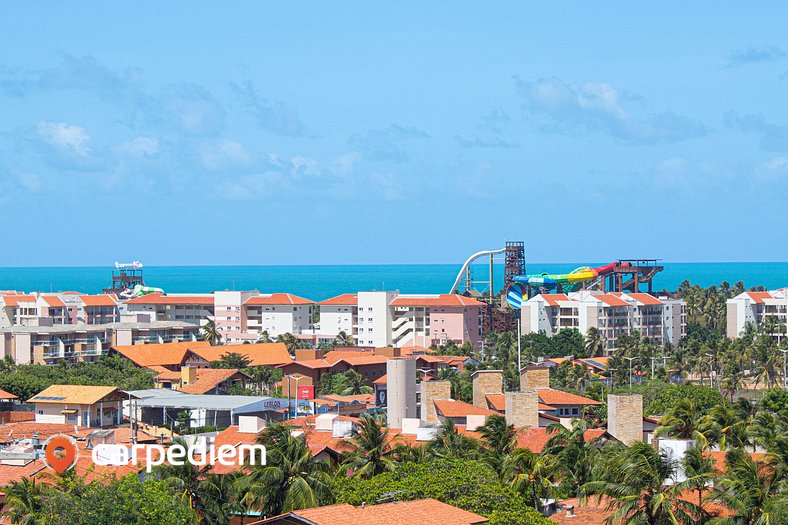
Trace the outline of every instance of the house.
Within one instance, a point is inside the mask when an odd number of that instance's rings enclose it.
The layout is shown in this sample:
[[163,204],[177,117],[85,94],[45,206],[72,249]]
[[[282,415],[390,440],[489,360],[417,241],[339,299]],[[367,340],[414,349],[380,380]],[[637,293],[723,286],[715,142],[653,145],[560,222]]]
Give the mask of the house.
[[229,345],[219,346],[201,345],[198,347],[190,347],[194,352],[207,361],[212,362],[221,360],[222,356],[231,353],[236,353],[242,355],[250,361],[248,366],[263,366],[276,367],[293,362],[293,359],[284,343],[275,342],[273,343],[258,343],[238,345]]
[[200,368],[185,366],[178,372],[167,370],[163,371],[154,378],[155,387],[176,390],[184,393],[195,394],[218,395],[228,394],[232,386],[238,384],[242,385],[251,379],[248,375],[237,369],[222,369]]
[[352,525],[377,524],[408,524],[412,523],[450,525],[475,525],[489,522],[487,518],[432,499],[422,499],[407,501],[397,501],[383,504],[354,506],[347,504],[339,504],[294,511],[253,523],[253,525]]
[[27,401],[35,405],[36,423],[48,423],[77,425],[85,427],[101,427],[119,425],[122,420],[122,402],[130,398],[130,394],[121,391],[115,387],[107,386],[52,385]]
[[482,425],[484,418],[493,415],[497,415],[494,411],[463,402],[450,399],[435,399],[434,404],[439,420],[442,422],[448,419],[452,419],[455,425],[467,425],[469,416],[478,416],[482,418]]
[[197,341],[193,342],[177,342],[160,344],[126,345],[122,346],[118,345],[112,347],[111,351],[131,360],[136,366],[148,368],[159,373],[166,371],[179,372],[181,368],[186,366],[198,368],[209,366],[209,361],[196,353],[198,349],[211,346],[207,341]]

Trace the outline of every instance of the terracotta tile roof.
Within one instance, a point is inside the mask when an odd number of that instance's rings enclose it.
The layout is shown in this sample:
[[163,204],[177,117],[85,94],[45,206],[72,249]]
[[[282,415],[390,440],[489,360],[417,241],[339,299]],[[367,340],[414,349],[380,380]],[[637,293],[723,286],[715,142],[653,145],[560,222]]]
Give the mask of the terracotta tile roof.
[[324,359],[311,359],[313,360],[292,361],[287,364],[296,365],[301,365],[307,368],[314,369],[332,368],[333,364]]
[[484,303],[471,298],[456,294],[442,294],[438,295],[422,295],[406,296],[400,295],[391,302],[389,306],[416,307],[479,307],[484,306]]
[[375,355],[360,355],[356,356],[352,356],[344,357],[336,362],[343,362],[351,366],[362,366],[367,365],[386,364],[387,360],[387,356]]
[[626,295],[633,298],[637,301],[645,305],[663,305],[664,303],[655,297],[647,293],[627,293]]
[[181,372],[179,371],[170,370],[162,366],[158,365],[154,365],[146,367],[158,373],[154,380],[160,381],[165,380],[179,380],[181,377]]
[[293,519],[301,519],[303,523],[317,525],[358,525],[372,523],[383,525],[400,525],[408,523],[420,523],[426,525],[474,525],[488,522],[487,518],[432,499],[400,501],[375,505],[369,505],[357,507],[346,504],[339,504],[300,510],[258,522],[255,524],[293,523]]
[[334,363],[346,357],[371,356],[377,355],[373,351],[359,350],[332,350],[324,355],[323,359],[331,363]]
[[247,305],[303,305],[316,304],[312,301],[289,293],[274,293],[272,294],[267,294],[251,297],[243,304]]
[[490,409],[494,410],[501,413],[505,412],[505,394],[488,394],[485,396],[488,405]]
[[323,398],[341,403],[349,403],[356,402],[368,404],[375,402],[374,394],[345,395],[328,394],[323,396]]
[[751,299],[757,304],[763,304],[765,299],[773,299],[773,297],[767,290],[762,292],[747,292]]
[[0,400],[11,400],[18,399],[18,396],[8,392],[1,389],[0,390]]
[[5,305],[11,307],[15,307],[19,306],[19,303],[26,303],[35,302],[35,297],[31,295],[4,295],[3,298]]
[[286,364],[293,362],[285,343],[274,342],[276,343],[261,343],[234,345],[226,345],[216,346],[204,345],[197,348],[189,348],[195,353],[210,362],[220,360],[222,356],[228,353],[237,353],[246,356],[250,361],[249,366],[276,366]]
[[552,406],[569,405],[602,405],[599,401],[554,389],[548,388],[537,388],[535,391],[538,395],[542,403]]
[[[519,448],[525,448],[535,453],[541,453],[552,436],[552,430],[548,427],[528,427],[523,429],[516,435],[516,446]],[[584,432],[584,437],[587,442],[602,437],[607,433],[604,429],[591,429]]]
[[552,307],[558,306],[559,301],[563,302],[570,301],[569,297],[565,294],[561,293],[557,293],[555,294],[542,294],[541,296],[549,306],[554,306]]
[[236,376],[240,378],[249,378],[237,369],[217,369],[201,368],[196,371],[197,378],[194,383],[181,387],[178,391],[191,394],[205,394],[216,388],[219,384]]
[[386,385],[387,383],[387,374],[384,374],[384,375],[374,381],[373,380],[373,385]]
[[43,469],[47,468],[43,461],[44,460],[35,460],[23,466],[9,465],[0,465],[0,487],[4,487],[13,482],[19,481],[24,478],[30,478]]
[[319,302],[318,304],[322,305],[353,306],[357,305],[358,301],[358,294],[342,294]]
[[155,293],[133,298],[127,301],[127,304],[154,305],[193,305],[214,306],[214,299],[212,295],[166,295],[159,293]]
[[195,342],[182,342],[154,344],[119,346],[114,346],[111,348],[139,366],[148,367],[157,366],[179,366],[185,359],[188,352],[196,353],[198,349],[211,345],[206,341],[199,341]]
[[592,296],[593,298],[597,299],[602,302],[609,306],[614,307],[629,306],[629,303],[612,294],[597,294]]
[[488,409],[478,407],[464,402],[452,400],[435,400],[434,403],[438,412],[445,417],[450,418],[459,418],[466,417],[470,415],[481,415],[485,416],[496,415],[496,412]]
[[81,404],[90,405],[119,390],[115,387],[109,386],[62,385],[52,385],[28,400],[29,403],[61,404]]
[[56,295],[43,295],[42,298],[50,308],[51,307],[55,308],[60,307],[66,307],[65,303]]
[[0,443],[8,443],[19,439],[32,437],[34,433],[38,433],[39,437],[43,440],[57,434],[66,434],[76,437],[81,427],[78,428],[76,433],[74,429],[74,425],[49,423],[37,423],[34,421],[20,421],[10,423],[0,424]]
[[239,431],[239,427],[237,426],[231,426],[217,434],[214,438],[214,447],[218,448],[223,445],[227,445],[236,446],[242,444],[254,444],[258,433],[243,433]]
[[6,423],[21,422],[27,422],[35,420],[35,414],[31,411],[4,411],[0,413],[0,424]]
[[83,302],[86,307],[114,307],[118,305],[111,295],[101,294],[103,295],[79,295],[80,300]]
[[[702,456],[714,459],[715,467],[719,472],[723,474],[727,472],[726,452],[722,451],[704,451]],[[767,454],[763,453],[749,453],[752,460],[756,462],[761,462]]]

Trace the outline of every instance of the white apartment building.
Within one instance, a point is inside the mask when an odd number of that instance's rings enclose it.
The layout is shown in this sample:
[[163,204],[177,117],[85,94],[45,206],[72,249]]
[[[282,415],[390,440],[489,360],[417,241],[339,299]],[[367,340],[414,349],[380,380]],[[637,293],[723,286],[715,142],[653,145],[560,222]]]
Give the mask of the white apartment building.
[[260,294],[255,291],[225,291],[214,293],[214,320],[216,328],[226,343],[242,343],[246,341],[256,341],[264,331],[272,338],[287,333],[300,334],[310,329],[314,302],[288,293]]
[[745,330],[748,324],[757,327],[762,326],[767,319],[771,317],[774,323],[774,328],[771,335],[779,344],[788,332],[788,287],[777,290],[758,292],[746,292],[726,301],[727,314],[726,335],[731,338],[739,337]]
[[120,307],[121,314],[144,314],[149,315],[151,320],[158,321],[179,321],[202,325],[214,317],[214,294],[166,294],[155,293],[134,298],[127,301]]
[[618,337],[636,331],[658,344],[675,343],[686,333],[686,314],[684,302],[673,298],[658,298],[645,293],[606,293],[586,291],[567,294],[540,294],[523,303],[521,311],[521,328],[523,333],[543,332],[548,335],[554,335],[563,328],[573,328],[585,335],[591,327],[598,329],[606,339],[608,351],[615,349]]
[[442,345],[453,339],[458,345],[468,341],[475,343],[481,339],[481,310],[487,306],[473,299],[455,294],[400,294],[396,292],[381,292],[376,291],[342,295],[320,302],[320,334],[336,336],[341,331],[352,335],[358,346],[393,347]]

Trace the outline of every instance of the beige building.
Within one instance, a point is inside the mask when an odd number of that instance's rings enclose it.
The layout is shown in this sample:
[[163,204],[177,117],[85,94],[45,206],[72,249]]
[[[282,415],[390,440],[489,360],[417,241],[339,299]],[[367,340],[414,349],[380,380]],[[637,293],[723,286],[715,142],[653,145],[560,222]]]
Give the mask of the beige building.
[[779,290],[756,292],[745,292],[727,301],[727,319],[726,332],[728,337],[733,338],[739,337],[745,330],[748,324],[756,328],[764,325],[770,317],[772,326],[771,335],[779,344],[788,332],[788,287]]
[[128,394],[113,387],[106,386],[52,385],[27,401],[35,405],[35,423],[70,424],[86,427],[100,427],[120,425],[122,421],[122,403],[129,398]]

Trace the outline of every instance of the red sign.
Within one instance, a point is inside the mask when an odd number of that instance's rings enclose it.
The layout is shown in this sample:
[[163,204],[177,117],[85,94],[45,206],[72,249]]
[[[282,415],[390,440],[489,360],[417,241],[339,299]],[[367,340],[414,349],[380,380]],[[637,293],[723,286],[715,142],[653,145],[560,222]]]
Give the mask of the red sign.
[[307,385],[305,386],[299,386],[297,392],[297,400],[308,400],[314,398],[315,387],[312,385]]

